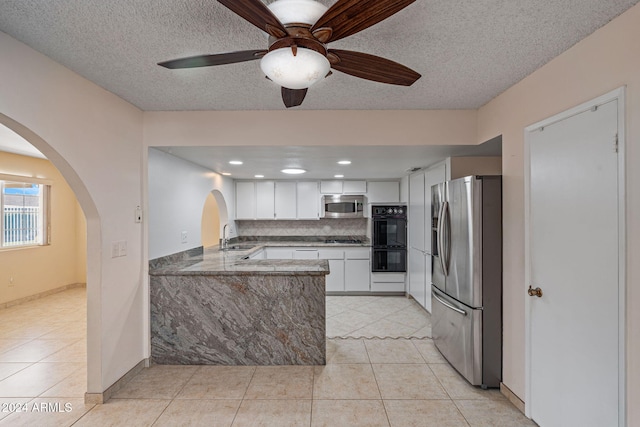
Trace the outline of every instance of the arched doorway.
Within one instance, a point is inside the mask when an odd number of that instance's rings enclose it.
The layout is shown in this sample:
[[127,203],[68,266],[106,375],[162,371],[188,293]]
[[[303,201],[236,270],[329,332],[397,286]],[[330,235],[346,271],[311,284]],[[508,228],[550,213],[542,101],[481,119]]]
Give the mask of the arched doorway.
[[219,244],[219,239],[223,237],[223,227],[228,221],[228,215],[226,202],[222,193],[218,190],[212,190],[207,197],[203,209],[201,228],[202,240],[203,247],[215,246]]
[[41,137],[22,124],[5,115],[0,113],[0,123],[17,134],[42,153],[60,173],[73,192],[82,211],[86,222],[86,285],[87,323],[87,391],[102,392],[102,381],[101,368],[102,364],[100,322],[101,295],[100,291],[101,281],[101,257],[100,253],[101,243],[101,231],[100,220],[96,206],[91,197],[88,190],[78,175],[68,162]]

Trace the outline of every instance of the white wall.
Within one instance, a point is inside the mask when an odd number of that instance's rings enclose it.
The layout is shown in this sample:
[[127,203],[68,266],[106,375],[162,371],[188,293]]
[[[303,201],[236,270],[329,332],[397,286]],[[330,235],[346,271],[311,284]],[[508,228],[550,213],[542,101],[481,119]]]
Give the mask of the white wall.
[[[144,319],[147,308],[143,306],[144,287],[142,280],[142,225],[134,223],[134,208],[142,203],[141,172],[142,111],[5,34],[0,32],[0,122],[18,133],[42,152],[58,169],[74,192],[87,219],[88,379],[88,392],[101,393],[146,356]],[[111,258],[111,243],[126,240],[129,251],[127,257]]]
[[[503,158],[504,296],[504,383],[520,397],[524,399],[525,381],[525,303],[527,284],[524,277],[524,128],[532,124],[620,87],[626,85],[626,136],[627,272],[626,277],[628,422],[628,426],[640,426],[640,312],[640,214],[640,140],[640,3],[629,10],[497,97],[479,110],[477,141],[483,141],[502,134]],[[599,345],[596,336],[593,345]]]
[[[208,195],[214,190],[218,190],[224,197],[227,207],[229,219],[234,217],[235,196],[233,180],[222,176],[207,169],[150,147],[148,154],[148,226],[149,260],[201,246],[201,225],[203,209]],[[181,235],[182,231],[187,231],[188,239],[187,243],[181,243]],[[223,226],[225,214],[221,212],[221,226]],[[219,209],[224,209],[223,205],[218,203]]]

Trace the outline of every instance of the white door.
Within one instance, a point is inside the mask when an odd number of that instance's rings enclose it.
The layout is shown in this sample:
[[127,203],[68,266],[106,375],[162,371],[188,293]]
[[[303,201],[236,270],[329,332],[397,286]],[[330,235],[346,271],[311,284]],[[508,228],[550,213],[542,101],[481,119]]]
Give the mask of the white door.
[[535,130],[531,129],[527,135],[530,164],[528,196],[529,218],[528,276],[532,287],[541,289],[542,296],[527,296],[529,307],[529,396],[526,411],[541,427],[568,426],[617,426],[619,410],[619,273],[618,160],[615,141],[618,130],[618,103],[614,100],[590,110],[573,112],[572,116]]

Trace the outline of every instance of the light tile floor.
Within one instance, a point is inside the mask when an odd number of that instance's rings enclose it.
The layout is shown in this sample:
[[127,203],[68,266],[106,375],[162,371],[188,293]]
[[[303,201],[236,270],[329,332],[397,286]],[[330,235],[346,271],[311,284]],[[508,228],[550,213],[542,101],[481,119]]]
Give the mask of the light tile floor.
[[440,355],[430,339],[407,339],[343,338],[349,336],[429,336],[428,313],[415,310],[415,302],[402,297],[385,300],[369,297],[327,297],[328,332],[344,337],[327,340],[327,366],[153,366],[137,375],[105,405],[85,405],[82,398],[86,382],[85,322],[85,294],[83,289],[76,289],[0,311],[0,426],[174,426],[178,425],[231,426],[306,426],[367,426],[407,427],[414,426],[534,426],[496,390],[484,391],[471,386],[452,369]]
[[402,296],[327,296],[326,313],[326,333],[328,338],[422,338],[431,338],[430,314],[420,306],[415,300]]

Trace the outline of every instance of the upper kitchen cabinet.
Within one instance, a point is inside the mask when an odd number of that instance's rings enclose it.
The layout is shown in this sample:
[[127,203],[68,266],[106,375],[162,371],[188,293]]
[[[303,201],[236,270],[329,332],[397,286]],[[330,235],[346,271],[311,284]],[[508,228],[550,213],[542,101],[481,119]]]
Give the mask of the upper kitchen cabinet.
[[314,181],[301,181],[297,183],[297,219],[319,219],[320,215],[320,197],[319,193],[318,182]]
[[297,183],[293,181],[277,181],[275,184],[275,219],[297,219]]
[[367,181],[340,181],[332,180],[330,181],[320,181],[320,190],[321,194],[354,194],[363,195],[367,193]]
[[343,181],[343,194],[352,194],[363,195],[367,193],[367,181]]
[[397,181],[369,181],[367,184],[367,203],[371,204],[382,203],[399,203],[400,199],[400,183]]
[[256,191],[256,219],[274,219],[275,215],[275,185],[274,181],[260,181],[255,183]]
[[343,181],[320,181],[320,192],[323,194],[342,194],[343,190]]
[[256,219],[256,187],[254,182],[236,182],[236,219]]
[[320,219],[320,197],[317,181],[236,181],[236,219],[240,220],[307,219]]

